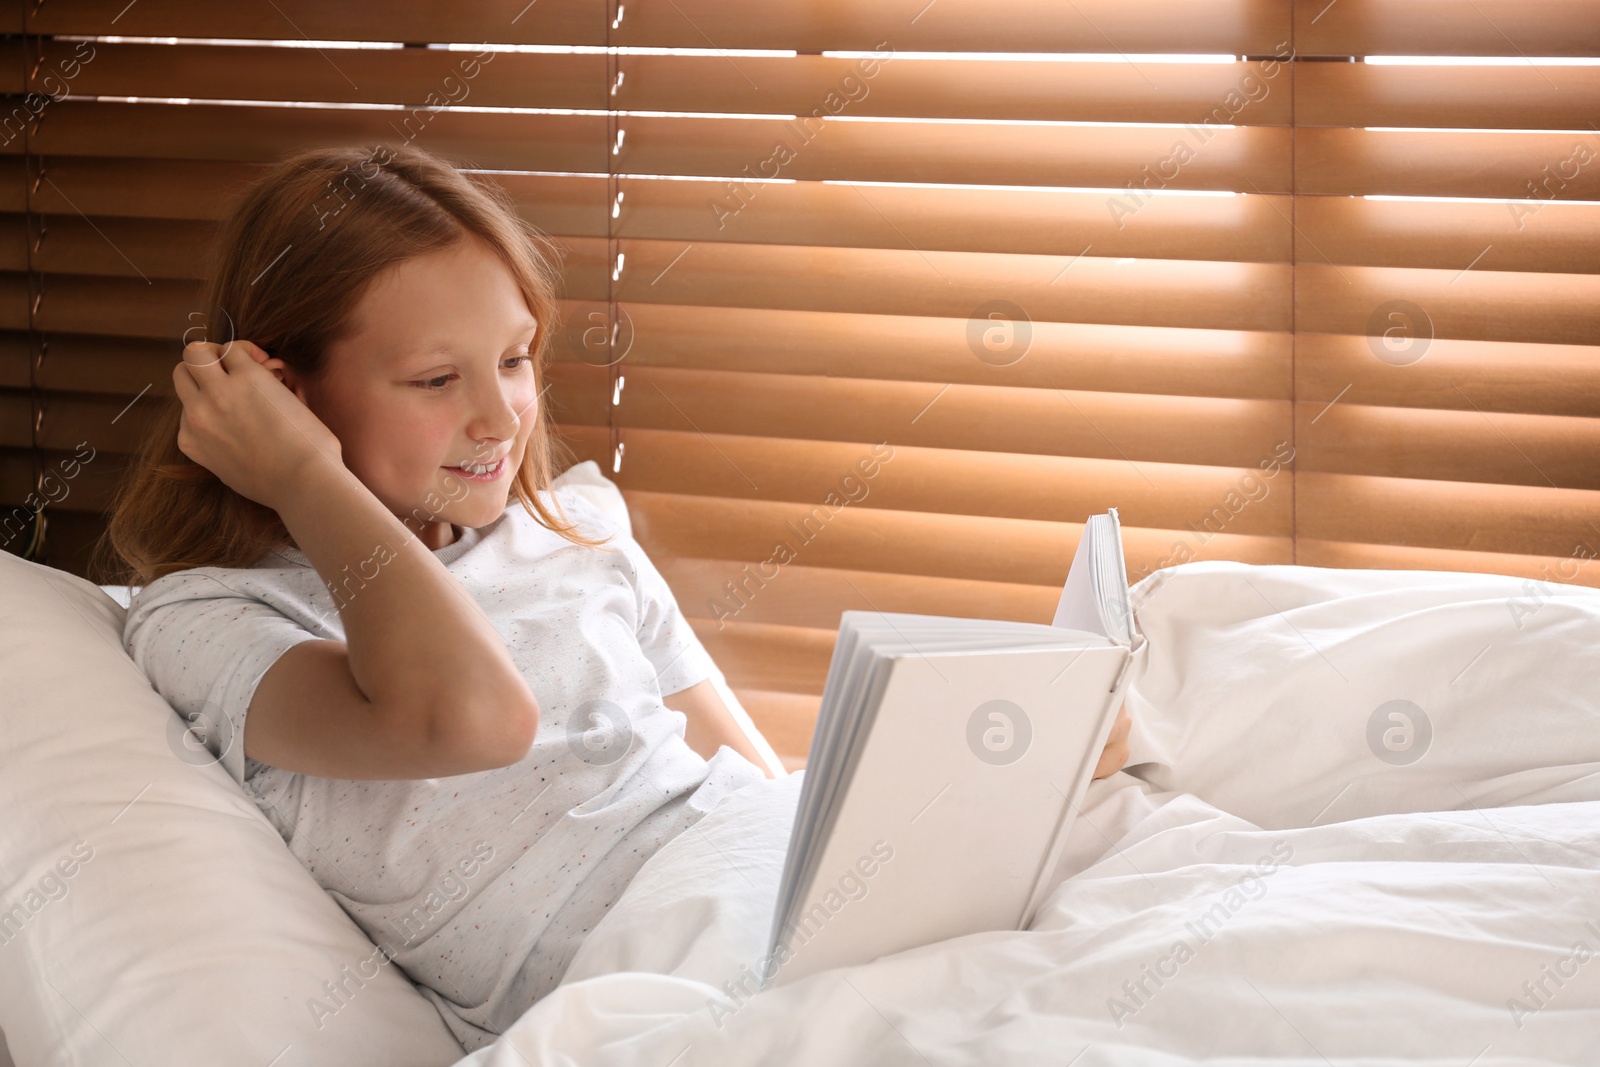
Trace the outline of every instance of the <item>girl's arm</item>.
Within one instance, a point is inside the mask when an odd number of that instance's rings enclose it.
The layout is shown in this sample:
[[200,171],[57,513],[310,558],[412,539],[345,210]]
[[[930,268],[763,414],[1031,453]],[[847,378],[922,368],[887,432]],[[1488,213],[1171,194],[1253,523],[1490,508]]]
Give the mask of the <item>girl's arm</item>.
[[[743,755],[769,778],[773,776],[720,697],[710,680],[706,679],[684,690],[662,697],[666,706],[685,715],[687,719],[685,739],[689,747],[708,760],[720,745],[726,745]],[[1121,769],[1130,757],[1129,735],[1131,728],[1131,719],[1125,702],[1119,711],[1093,775],[1095,779],[1105,778]]]
[[497,630],[439,559],[343,464],[341,442],[277,375],[283,363],[242,338],[222,345],[193,341],[173,369],[174,386],[183,407],[177,442],[180,450],[235,491],[277,512],[292,539],[312,564],[338,607],[345,641],[306,641],[284,653],[260,679],[249,704],[243,754],[287,771],[358,780],[441,777],[506,766],[524,757],[537,730],[540,707]]
[[704,758],[710,759],[721,745],[725,745],[738,752],[758,768],[768,778],[773,778],[764,761],[722,700],[711,680],[706,679],[679,692],[663,696],[663,702],[668,708],[683,713],[687,719],[685,740],[689,747]]

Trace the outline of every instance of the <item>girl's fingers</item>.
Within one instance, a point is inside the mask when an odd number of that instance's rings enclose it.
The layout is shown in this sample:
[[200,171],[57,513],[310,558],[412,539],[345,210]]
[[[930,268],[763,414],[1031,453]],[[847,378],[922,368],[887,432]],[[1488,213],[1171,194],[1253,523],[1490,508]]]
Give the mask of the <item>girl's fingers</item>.
[[198,388],[190,372],[189,367],[186,361],[181,361],[173,366],[173,383],[175,392],[181,403],[191,403]]
[[181,358],[194,376],[195,383],[202,386],[218,374],[237,373],[243,361],[260,364],[270,358],[264,350],[248,341],[236,339],[224,345],[198,341],[186,345]]
[[259,346],[247,340],[235,339],[225,347],[224,354],[232,350],[237,350],[250,357],[259,364],[270,358],[269,354]]
[[1119,712],[1108,738],[1108,744],[1114,744],[1126,740],[1131,730],[1131,717],[1124,706]]
[[1130,755],[1128,737],[1131,730],[1131,718],[1124,704],[1119,711],[1112,730],[1103,749],[1092,777],[1098,779],[1106,777],[1123,767]]
[[187,344],[183,350],[181,359],[191,373],[199,373],[221,363],[221,352],[219,346],[210,343],[197,341]]
[[220,357],[225,367],[231,370],[247,362],[254,362],[258,364],[268,357],[266,351],[246,340],[236,339],[221,347]]

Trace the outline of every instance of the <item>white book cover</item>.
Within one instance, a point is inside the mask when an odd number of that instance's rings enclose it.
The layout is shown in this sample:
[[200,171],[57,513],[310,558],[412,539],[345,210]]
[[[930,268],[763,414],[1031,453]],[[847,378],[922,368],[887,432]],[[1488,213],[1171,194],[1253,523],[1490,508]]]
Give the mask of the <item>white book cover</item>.
[[1122,702],[1130,662],[1144,647],[1130,608],[1115,509],[1087,522],[1053,624],[857,611],[844,612],[808,763],[762,975],[768,984],[782,984],[827,968],[865,963],[880,956],[971,933],[1025,928],[1050,890],[1066,836]]

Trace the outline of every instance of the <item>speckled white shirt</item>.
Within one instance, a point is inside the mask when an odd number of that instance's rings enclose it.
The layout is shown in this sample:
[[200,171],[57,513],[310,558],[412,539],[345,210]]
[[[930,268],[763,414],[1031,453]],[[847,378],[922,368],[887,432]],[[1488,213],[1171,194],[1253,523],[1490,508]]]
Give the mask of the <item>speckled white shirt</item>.
[[[559,982],[579,944],[650,856],[738,787],[763,778],[761,770],[725,746],[706,762],[683,742],[685,718],[660,699],[709,677],[714,668],[664,580],[636,541],[581,495],[557,488],[554,493],[583,532],[614,537],[601,550],[575,545],[541,526],[515,498],[497,520],[434,552],[494,623],[543,710],[534,744],[523,761],[491,771],[426,780],[350,781],[294,773],[245,758],[242,743],[246,711],[259,679],[284,651],[303,640],[345,638],[334,600],[305,555],[292,547],[267,553],[251,568],[198,568],[170,574],[136,590],[127,613],[123,643],[158,692],[191,723],[199,742],[189,758],[218,759],[264,812],[308,871],[435,1006],[469,1052],[489,1043]],[[321,1020],[357,994],[358,981],[329,984],[306,1008]]]

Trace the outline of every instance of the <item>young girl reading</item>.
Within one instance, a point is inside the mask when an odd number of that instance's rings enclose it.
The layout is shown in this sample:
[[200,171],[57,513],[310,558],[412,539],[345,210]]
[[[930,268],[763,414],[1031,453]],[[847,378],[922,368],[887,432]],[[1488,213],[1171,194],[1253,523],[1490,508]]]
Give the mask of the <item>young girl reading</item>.
[[[578,946],[648,858],[733,790],[763,778],[759,757],[708,681],[714,668],[659,572],[633,538],[577,493],[551,488],[556,449],[540,394],[557,310],[553,246],[518,217],[508,194],[415,147],[302,151],[267,170],[218,231],[202,324],[172,371],[177,400],[162,413],[117,496],[107,537],[139,588],[128,610],[123,640],[136,663],[258,805],[311,874],[436,1007],[469,1052],[490,1042],[559,981]],[[1121,722],[1095,775],[1110,775],[1127,757]]]

